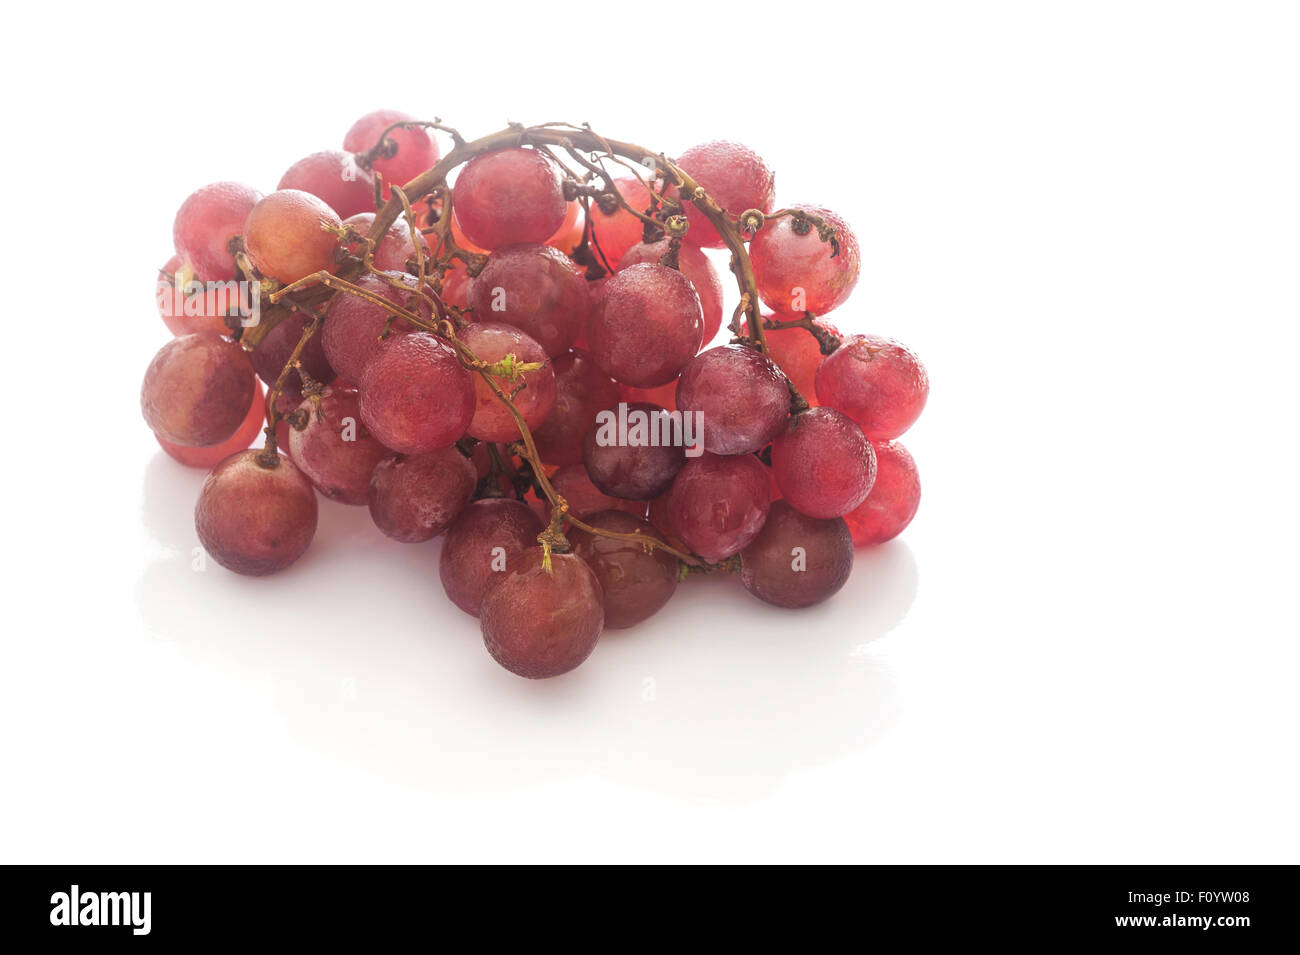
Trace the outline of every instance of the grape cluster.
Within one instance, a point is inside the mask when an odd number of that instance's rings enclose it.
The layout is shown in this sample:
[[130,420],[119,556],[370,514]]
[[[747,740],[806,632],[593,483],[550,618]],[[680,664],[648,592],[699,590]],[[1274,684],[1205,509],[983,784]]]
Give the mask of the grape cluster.
[[[290,166],[272,193],[226,182],[204,186],[182,202],[173,226],[174,252],[157,279],[158,307],[172,338],[148,364],[141,395],[142,414],[165,452],[185,465],[211,469],[194,511],[200,543],[219,565],[248,576],[283,571],[308,550],[320,516],[318,498],[367,508],[381,533],[407,544],[444,536],[438,576],[451,602],[480,621],[485,647],[502,666],[523,677],[550,677],[574,669],[592,652],[603,630],[631,627],[660,610],[692,573],[734,573],[747,592],[777,607],[806,607],[834,595],[850,576],[855,547],[890,541],[912,521],[921,495],[915,460],[897,440],[921,415],[930,384],[916,353],[892,338],[847,332],[841,309],[859,279],[861,253],[847,221],[812,203],[777,209],[775,175],[758,154],[739,143],[710,142],[685,150],[677,160],[570,125],[516,126],[471,142],[441,123],[381,110],[356,121],[337,150],[317,151]],[[724,343],[713,345],[723,321],[723,285],[706,249],[727,249],[741,294]],[[435,130],[450,136],[454,147],[444,159]]]

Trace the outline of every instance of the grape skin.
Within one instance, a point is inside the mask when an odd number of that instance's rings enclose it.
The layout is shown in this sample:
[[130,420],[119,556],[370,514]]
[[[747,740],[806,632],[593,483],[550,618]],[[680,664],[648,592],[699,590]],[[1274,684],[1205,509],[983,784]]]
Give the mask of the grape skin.
[[[597,262],[608,263],[611,270],[618,268],[621,259],[628,249],[641,242],[644,231],[644,223],[639,218],[619,205],[611,215],[601,211],[598,201],[592,200],[590,204],[592,252],[597,255]],[[641,180],[633,177],[623,177],[614,180],[615,189],[631,208],[644,212],[648,209],[650,201],[650,191]]]
[[233,254],[229,251],[230,240],[242,233],[248,214],[264,196],[256,190],[238,183],[218,182],[203,187],[188,196],[176,214],[173,226],[173,239],[177,254],[192,267],[199,281],[227,281],[237,277],[238,270]]
[[141,409],[146,422],[156,435],[174,444],[190,447],[206,447],[226,441],[240,428],[258,391],[253,368],[246,353],[237,343],[211,332],[202,332],[173,339],[161,348],[148,367],[141,387]]
[[[237,311],[241,304],[240,293],[223,291],[219,294],[210,294],[208,289],[195,289],[187,295],[184,287],[191,279],[191,273],[179,255],[174,255],[163,266],[156,279],[155,298],[161,316],[169,331],[176,337],[206,331],[224,335],[230,332],[226,324],[225,311]],[[180,284],[182,292],[179,302],[176,289]]]
[[509,560],[534,544],[544,525],[542,519],[525,503],[509,498],[486,498],[471,502],[447,529],[439,564],[439,575],[446,594],[457,607],[475,617],[479,616],[484,594],[496,573],[504,571],[504,566],[493,565],[499,559]]
[[[691,283],[700,299],[703,322],[702,342],[706,344],[714,338],[721,327],[723,313],[722,302],[724,293],[721,280],[713,264],[701,250],[693,246],[683,244],[678,251],[679,270]],[[619,261],[617,267],[620,271],[634,264],[649,263],[658,264],[669,248],[670,240],[664,239],[651,244],[639,243],[630,247]]]
[[788,501],[781,500],[772,504],[766,523],[759,534],[741,552],[741,582],[751,594],[773,605],[788,608],[802,608],[821,602],[840,590],[851,573],[854,553],[849,529],[842,517],[826,520],[810,517],[794,509]]
[[351,153],[337,150],[327,150],[311,154],[296,162],[281,177],[277,190],[294,189],[313,194],[330,206],[342,220],[360,213],[375,213],[374,176],[370,171],[359,166]]
[[[694,178],[721,207],[735,217],[748,209],[755,208],[765,212],[772,212],[775,196],[775,176],[758,154],[744,145],[725,141],[711,141],[682,152],[677,161],[678,166]],[[690,226],[685,238],[686,243],[705,248],[724,248],[724,242],[712,224],[692,203],[686,202],[685,211]],[[671,195],[680,195],[675,186],[668,190]]]
[[844,303],[858,282],[860,269],[860,252],[857,238],[842,217],[823,207],[804,205],[793,207],[823,219],[837,230],[838,254],[834,254],[830,243],[822,242],[814,225],[802,236],[795,231],[793,217],[786,216],[767,222],[749,243],[749,251],[759,294],[764,304],[778,312],[811,312],[820,317]]
[[591,354],[599,366],[616,381],[641,388],[655,387],[670,382],[698,351],[702,342],[703,320],[699,297],[691,283],[681,272],[660,265],[636,264],[615,274],[606,283],[602,300],[590,319],[588,332]]
[[845,516],[856,547],[883,543],[897,536],[908,526],[918,510],[921,493],[921,487],[916,463],[905,447],[897,441],[872,443],[878,464],[876,479],[873,488],[861,505]]
[[309,481],[287,457],[276,455],[277,466],[266,468],[259,461],[262,450],[248,450],[229,456],[209,474],[201,490],[195,510],[196,531],[203,548],[219,565],[242,575],[261,576],[285,569],[305,553],[314,535],[318,516],[317,496]]
[[[268,306],[263,311],[262,320],[268,320],[272,314],[279,313],[279,319],[249,355],[258,376],[270,387],[274,385],[311,321],[305,314],[276,306]],[[335,374],[325,354],[321,333],[318,329],[308,340],[299,357],[299,362],[310,378],[323,386],[334,380]],[[285,379],[284,393],[296,397],[302,394],[302,379],[297,369],[291,369]]]
[[[332,297],[326,311],[326,318],[320,337],[324,356],[337,374],[350,382],[359,382],[365,366],[381,345],[381,337],[387,328],[390,337],[407,334],[415,329],[409,322],[356,295],[340,292]],[[432,311],[416,296],[416,279],[403,273],[389,272],[388,277],[400,281],[407,291],[395,286],[381,276],[368,274],[355,281],[357,286],[428,320]]]
[[757,535],[766,520],[770,504],[770,480],[766,468],[752,455],[719,456],[707,452],[696,458],[688,459],[667,493],[667,512],[671,530],[685,542],[691,552],[712,561],[721,560],[739,551]]
[[900,342],[876,335],[854,335],[843,339],[841,346],[820,364],[814,384],[821,403],[844,412],[857,423],[867,437],[874,441],[890,440],[903,434],[918,418],[925,405],[929,389],[928,376],[918,357]]
[[726,345],[710,349],[693,358],[682,370],[676,389],[676,405],[683,412],[698,412],[702,419],[704,450],[726,455],[755,452],[771,442],[784,426],[789,414],[791,398],[787,379],[773,361],[756,351],[743,345]]
[[231,455],[248,448],[262,432],[266,423],[264,403],[261,399],[261,388],[255,384],[256,393],[243,422],[231,437],[220,443],[204,447],[190,447],[172,443],[155,433],[155,438],[164,452],[182,465],[209,470]]
[[476,322],[502,322],[519,328],[542,346],[548,356],[555,357],[567,351],[587,323],[588,313],[587,282],[578,268],[559,251],[549,246],[537,244],[518,244],[499,249],[491,255],[481,273],[469,282],[468,300]]
[[[593,484],[603,493],[625,500],[649,500],[664,492],[685,462],[685,451],[681,445],[663,444],[655,445],[601,444],[598,439],[602,432],[599,424],[593,424],[586,434],[583,444],[583,463]],[[661,427],[666,411],[662,407],[648,403],[635,403],[628,406],[629,431],[633,412],[639,412],[647,416],[652,432],[662,435],[666,429]]]
[[376,464],[370,479],[367,498],[372,520],[387,537],[406,543],[424,542],[441,534],[469,502],[478,479],[472,463],[454,447],[417,455],[389,454]]
[[[574,527],[567,535],[574,553],[585,561],[595,574],[602,587],[606,628],[623,629],[641,622],[660,610],[675,593],[678,582],[678,561],[672,555],[658,548],[647,549],[644,544],[595,535]],[[613,532],[626,534],[637,533],[662,541],[661,535],[646,521],[617,509],[592,514],[587,522],[594,527]]]
[[544,243],[562,226],[567,210],[560,171],[552,161],[540,151],[522,148],[502,150],[477,156],[463,167],[453,188],[453,206],[458,222],[466,237],[482,248],[492,250],[519,243]]
[[[394,129],[385,137],[397,145],[397,149],[391,157],[377,156],[372,167],[384,180],[383,194],[385,199],[390,198],[392,185],[403,186],[438,162],[440,153],[437,143],[424,127]],[[369,152],[378,142],[387,127],[398,122],[413,121],[415,117],[396,110],[376,110],[358,119],[344,136],[343,148],[351,153],[362,154]]]
[[306,414],[306,426],[302,431],[292,428],[288,430],[288,450],[292,459],[324,497],[350,506],[367,504],[371,477],[377,464],[390,452],[372,436],[361,421],[357,394],[354,389],[327,388],[317,400],[304,399],[297,410]]
[[614,407],[620,399],[619,386],[600,370],[586,352],[574,350],[554,359],[552,363],[555,379],[555,402],[548,416],[533,432],[534,441],[544,462],[554,465],[578,464],[582,462],[584,438],[599,411]]
[[[461,339],[479,361],[494,363],[512,354],[519,363],[542,363],[542,368],[524,372],[515,380],[493,375],[493,379],[507,395],[513,394],[513,403],[531,431],[543,421],[554,406],[556,393],[555,374],[541,345],[514,326],[499,323],[483,322],[466,326],[460,334]],[[507,407],[493,392],[481,375],[475,374],[473,378],[476,398],[476,408],[468,429],[470,436],[489,442],[508,442],[521,438],[519,426]]]
[[366,365],[359,383],[361,418],[380,442],[395,451],[407,454],[419,454],[450,446],[465,434],[475,409],[475,392],[469,372],[461,366],[453,348],[441,339],[425,332],[413,332],[384,342]]
[[264,275],[288,284],[320,271],[333,272],[337,269],[338,232],[342,227],[342,221],[336,212],[316,196],[299,190],[285,189],[267,195],[252,208],[244,225],[244,245],[252,264]]
[[574,554],[552,553],[550,572],[544,568],[542,547],[531,547],[509,560],[506,572],[495,575],[483,599],[480,618],[485,647],[500,665],[519,676],[535,679],[553,677],[573,670],[593,652],[605,622],[601,586],[590,567]]
[[784,498],[799,511],[811,517],[826,519],[843,516],[857,507],[866,499],[876,479],[877,461],[871,444],[852,420],[834,409],[821,407],[809,410],[792,417],[784,430],[771,445],[772,473]]

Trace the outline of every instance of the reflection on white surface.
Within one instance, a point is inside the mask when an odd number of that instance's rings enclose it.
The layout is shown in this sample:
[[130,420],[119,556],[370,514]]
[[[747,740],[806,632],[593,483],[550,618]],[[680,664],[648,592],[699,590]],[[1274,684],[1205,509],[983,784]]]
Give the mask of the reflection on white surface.
[[365,510],[322,502],[319,533],[306,557],[285,573],[262,579],[241,578],[211,563],[200,573],[191,568],[193,501],[203,474],[179,466],[159,452],[145,473],[144,523],[159,546],[136,585],[135,598],[147,632],[201,662],[257,686],[269,680],[285,732],[298,744],[382,778],[421,790],[493,793],[591,773],[687,799],[745,801],[762,798],[794,770],[839,759],[877,739],[892,723],[899,705],[887,664],[872,646],[907,614],[915,595],[918,569],[904,541],[859,552],[852,578],[838,596],[804,612],[777,609],[751,598],[734,578],[689,579],[660,614],[631,631],[607,631],[592,658],[572,674],[549,681],[524,681],[497,667],[482,647],[477,623],[446,600],[436,574],[440,542],[404,546],[381,537]]

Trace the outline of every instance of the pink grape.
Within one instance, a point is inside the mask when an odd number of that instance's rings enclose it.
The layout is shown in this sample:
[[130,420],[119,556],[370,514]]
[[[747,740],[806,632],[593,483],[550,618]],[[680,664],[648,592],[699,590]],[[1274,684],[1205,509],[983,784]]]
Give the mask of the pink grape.
[[[271,306],[283,315],[250,354],[255,371],[268,386],[273,386],[311,321],[306,315]],[[318,329],[308,340],[299,358],[299,362],[310,378],[321,384],[329,384],[336,376],[324,352],[322,330]],[[286,377],[284,393],[294,396],[301,396],[302,380],[298,370],[294,369]]]
[[542,520],[527,504],[510,498],[486,498],[471,502],[447,529],[439,564],[439,576],[447,596],[461,609],[478,618],[485,591],[497,574],[504,571],[508,560],[534,545],[544,526]]
[[238,318],[240,312],[247,304],[239,287],[220,282],[220,287],[207,288],[193,279],[192,271],[183,262],[179,256],[173,256],[163,267],[156,278],[155,298],[161,316],[169,331],[176,336],[208,331],[224,335],[230,332],[225,320],[228,313]]
[[[787,376],[800,394],[810,405],[815,406],[819,403],[815,388],[815,374],[824,357],[818,340],[805,329],[796,327],[784,329],[766,329],[764,334],[770,357]],[[838,338],[839,331],[827,321],[816,321],[816,325]],[[763,317],[780,321],[789,321],[804,317],[779,313]],[[742,321],[742,327],[747,329],[748,323]]]
[[[567,533],[573,552],[587,563],[600,582],[604,598],[605,626],[612,629],[631,627],[658,612],[675,593],[678,582],[678,563],[675,557],[660,548],[647,549],[644,544],[595,535],[574,527]],[[625,534],[635,533],[662,541],[662,537],[647,521],[618,510],[608,510],[592,515],[587,521],[592,527]]]
[[464,435],[475,411],[475,391],[469,373],[460,363],[453,348],[437,337],[425,332],[413,332],[384,342],[365,366],[359,383],[361,417],[375,437],[386,447],[404,454],[421,454],[450,446]]
[[482,272],[469,283],[468,300],[476,322],[501,322],[516,326],[539,343],[552,358],[566,352],[588,321],[587,281],[576,266],[558,250],[546,245],[526,244],[500,248],[490,256]]
[[[333,369],[348,382],[359,382],[365,366],[378,349],[386,328],[390,337],[403,335],[415,329],[413,325],[363,298],[346,292],[338,292],[330,300],[320,338],[325,357]],[[386,276],[401,283],[403,288],[396,287],[379,275],[364,275],[355,282],[359,287],[427,320],[431,318],[431,309],[416,296],[416,278],[401,273],[389,272]]]
[[544,462],[555,465],[576,464],[582,461],[584,438],[599,411],[617,406],[619,399],[619,386],[602,372],[586,352],[574,350],[552,360],[556,397],[552,409],[541,425],[533,430],[534,441]]
[[877,473],[873,488],[861,505],[844,516],[856,546],[862,546],[882,543],[897,537],[910,523],[918,510],[921,492],[920,480],[915,461],[905,447],[897,441],[873,443],[877,461]]
[[298,409],[306,414],[306,427],[300,431],[290,427],[288,434],[290,456],[317,490],[326,498],[350,505],[363,505],[367,503],[371,477],[378,462],[390,452],[373,437],[361,421],[357,394],[354,389],[327,388],[318,400],[304,399]]
[[343,223],[336,212],[322,200],[309,193],[292,189],[283,189],[264,197],[253,207],[244,225],[244,244],[250,260],[262,274],[288,284],[320,271],[333,272],[339,267],[334,255],[339,249],[338,231]]
[[872,335],[854,335],[843,339],[841,346],[819,365],[815,381],[817,394],[822,404],[842,411],[856,422],[868,438],[874,441],[890,440],[901,435],[917,420],[925,405],[929,389],[928,375],[919,358],[899,341]]
[[281,177],[277,190],[291,189],[303,191],[318,197],[333,209],[342,220],[363,212],[374,212],[376,208],[373,173],[359,166],[351,153],[337,150],[328,150],[314,153],[294,163]]
[[376,110],[358,119],[344,136],[343,149],[356,154],[366,154],[378,144],[382,135],[389,144],[373,161],[373,170],[383,178],[385,199],[389,198],[391,185],[404,186],[411,180],[437,163],[439,159],[439,149],[436,142],[424,127],[394,129],[385,135],[385,130],[394,123],[411,121],[416,118],[396,110]]
[[567,256],[572,255],[576,248],[581,243],[585,228],[585,218],[580,201],[574,199],[567,204],[565,219],[557,230],[544,244],[555,248]]
[[495,575],[483,599],[480,620],[485,645],[495,660],[506,669],[525,678],[545,678],[560,675],[580,665],[595,647],[605,622],[601,586],[591,568],[576,555],[552,553],[550,571],[544,565],[542,548],[538,546],[529,548],[510,560],[504,573]]
[[741,550],[759,533],[766,519],[770,505],[770,482],[766,468],[752,455],[719,456],[707,452],[700,456],[689,459],[677,475],[667,494],[667,513],[672,532],[677,534],[693,553],[712,561],[721,560]]
[[266,423],[264,403],[261,399],[261,388],[257,385],[257,392],[244,420],[234,434],[226,440],[217,444],[204,447],[191,447],[175,444],[155,434],[155,438],[164,452],[182,465],[209,470],[231,455],[248,448],[261,434]]
[[285,569],[305,553],[314,535],[318,516],[317,497],[309,481],[288,458],[276,454],[274,467],[264,466],[262,450],[244,450],[225,459],[209,474],[201,490],[195,511],[196,530],[202,547],[219,565],[242,575],[261,576]]
[[791,417],[783,432],[772,442],[772,473],[784,498],[800,512],[812,517],[824,519],[843,516],[859,506],[867,497],[876,478],[877,460],[871,444],[852,420],[843,413],[821,406]]
[[[680,271],[691,283],[700,298],[703,321],[702,343],[706,344],[713,339],[721,327],[723,314],[722,301],[724,292],[721,280],[708,256],[698,248],[684,244],[679,247],[678,258]],[[629,248],[616,267],[621,270],[635,264],[648,263],[657,265],[668,250],[669,240],[665,239],[651,244],[639,243]]]
[[[744,145],[723,141],[711,141],[687,150],[677,160],[678,166],[691,176],[725,210],[735,217],[752,207],[768,213],[773,210],[775,196],[775,176],[758,154]],[[684,202],[685,212],[690,225],[684,241],[696,246],[706,248],[721,248],[725,245],[716,229],[692,202]],[[678,196],[677,187],[671,187],[668,194]]]
[[819,316],[831,311],[846,300],[857,283],[860,269],[860,255],[858,241],[846,222],[834,212],[817,206],[797,206],[796,208],[822,218],[837,230],[838,254],[834,254],[831,244],[821,241],[816,226],[811,226],[802,236],[796,231],[794,218],[787,216],[767,222],[749,243],[749,251],[759,293],[764,303],[776,311],[794,313],[811,312]]
[[801,608],[821,602],[840,590],[849,577],[853,561],[853,541],[843,518],[823,519],[813,518],[794,509],[788,501],[781,500],[772,504],[766,523],[759,534],[740,553],[742,583],[750,593],[769,603],[786,608]]
[[[623,500],[648,500],[658,496],[668,488],[686,460],[683,444],[677,443],[651,443],[652,436],[669,439],[681,438],[674,434],[665,408],[648,403],[635,403],[627,407],[628,429],[628,443],[619,443],[616,427],[593,424],[584,438],[583,461],[591,481],[603,493]],[[633,434],[640,419],[646,421],[639,434]]]
[[789,414],[791,398],[786,377],[771,360],[753,349],[740,345],[726,345],[710,349],[693,358],[682,370],[677,386],[677,408],[683,412],[698,412],[702,421],[704,449],[718,454],[739,454],[757,451],[772,441],[785,425]]
[[190,447],[204,447],[218,444],[232,437],[244,421],[258,390],[253,368],[244,350],[235,342],[211,332],[202,332],[173,339],[161,348],[147,368],[141,391],[141,408],[146,422],[156,435],[174,444]]
[[491,250],[518,243],[544,243],[562,226],[567,210],[560,171],[546,155],[533,149],[515,148],[483,154],[471,160],[460,172],[453,189],[453,204],[457,221],[467,237],[478,246]]
[[262,198],[261,192],[234,182],[219,182],[201,188],[188,197],[177,212],[173,227],[173,237],[176,251],[181,258],[190,263],[199,281],[225,281],[236,278],[238,270],[233,254],[229,249],[231,239],[243,232],[245,222],[252,209]]
[[[612,214],[606,214],[600,207],[598,201],[592,200],[589,204],[591,223],[591,240],[593,254],[598,247],[599,254],[612,270],[617,269],[621,258],[628,249],[641,242],[644,230],[643,221],[619,205]],[[617,178],[614,182],[615,189],[632,208],[644,213],[648,209],[650,201],[650,191],[639,178],[629,177]]]
[[[545,352],[537,342],[514,326],[490,322],[481,322],[466,326],[460,333],[461,339],[480,361],[492,363],[512,354],[519,363],[542,363],[542,368],[522,373],[516,380],[493,375],[498,386],[508,395],[514,394],[513,402],[530,430],[536,428],[550,413],[556,399],[556,378]],[[517,423],[506,406],[493,392],[481,375],[476,373],[472,376],[476,397],[476,408],[467,432],[472,436],[487,442],[507,442],[521,439],[521,433]]]
[[[556,493],[565,498],[573,515],[580,518],[603,510],[614,509],[644,512],[645,506],[643,502],[633,502],[607,495],[596,487],[582,464],[561,466],[551,477],[550,481]],[[542,513],[548,513],[546,506],[541,504]]]
[[589,321],[588,336],[592,357],[604,371],[619,382],[643,388],[666,384],[678,375],[684,366],[698,351],[702,342],[703,320],[699,297],[691,283],[681,272],[659,265],[639,263],[617,273],[605,284],[603,300]]
[[374,524],[388,537],[407,543],[426,541],[442,533],[468,504],[475,488],[477,477],[473,464],[453,446],[417,455],[389,454],[377,463],[370,478],[367,499]]

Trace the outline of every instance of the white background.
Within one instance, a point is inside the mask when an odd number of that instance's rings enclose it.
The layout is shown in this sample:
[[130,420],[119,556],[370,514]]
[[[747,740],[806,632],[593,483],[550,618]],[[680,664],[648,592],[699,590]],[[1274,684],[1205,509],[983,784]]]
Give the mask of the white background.
[[[165,5],[139,15],[102,4],[4,34],[7,418],[0,854],[4,861],[755,860],[1146,862],[1297,862],[1297,428],[1300,30],[1285,3],[695,4],[685,6],[479,5]],[[864,277],[835,323],[903,338],[923,355],[934,383],[927,412],[906,439],[923,473],[922,511],[901,540],[860,556],[851,583],[828,605],[787,613],[753,601],[734,580],[691,581],[648,625],[607,636],[579,672],[547,683],[522,682],[490,662],[473,621],[446,602],[435,574],[440,544],[396,545],[375,532],[364,510],[323,504],[318,541],[291,571],[261,581],[190,569],[193,501],[202,477],[161,455],[138,415],[138,380],[166,333],[152,305],[153,271],[169,257],[173,210],[195,186],[226,178],[270,189],[293,159],[339,143],[354,118],[381,105],[442,118],[477,136],[514,121],[576,120],[671,153],[712,137],[746,141],[776,168],[779,202],[822,201],[849,217],[863,245]]]

